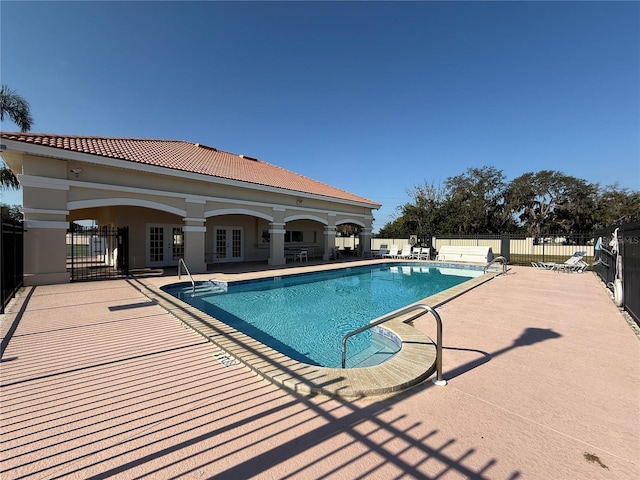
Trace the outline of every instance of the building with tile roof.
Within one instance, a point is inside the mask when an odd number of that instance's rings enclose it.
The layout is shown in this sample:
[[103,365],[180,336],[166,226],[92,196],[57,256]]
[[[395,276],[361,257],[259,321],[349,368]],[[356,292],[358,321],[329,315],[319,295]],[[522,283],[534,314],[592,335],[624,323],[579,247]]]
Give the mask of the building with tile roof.
[[[304,248],[314,255],[328,259],[335,242],[335,227],[346,223],[361,226],[360,243],[364,256],[370,251],[372,211],[380,207],[378,203],[249,156],[230,153],[205,145],[177,140],[93,137],[35,133],[1,132],[1,156],[16,175],[23,189],[23,209],[25,221],[25,283],[34,285],[69,281],[66,258],[67,231],[73,221],[90,220],[101,226],[128,227],[129,235],[128,262],[130,268],[150,268],[176,265],[179,258],[184,258],[192,272],[204,272],[210,264],[237,261],[266,261],[272,265],[285,265],[289,253]],[[122,253],[114,250],[105,255],[113,264]],[[47,251],[47,255],[28,253]]]

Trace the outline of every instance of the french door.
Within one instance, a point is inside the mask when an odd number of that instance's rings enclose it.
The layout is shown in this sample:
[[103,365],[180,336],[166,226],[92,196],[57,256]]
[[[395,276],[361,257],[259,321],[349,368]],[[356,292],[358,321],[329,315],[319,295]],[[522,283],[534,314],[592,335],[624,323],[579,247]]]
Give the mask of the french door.
[[217,262],[236,262],[244,260],[243,233],[243,227],[232,227],[218,226],[214,228],[214,250]]
[[177,265],[178,259],[184,256],[184,236],[181,225],[170,225],[154,224],[147,226],[147,249],[146,267],[163,267]]

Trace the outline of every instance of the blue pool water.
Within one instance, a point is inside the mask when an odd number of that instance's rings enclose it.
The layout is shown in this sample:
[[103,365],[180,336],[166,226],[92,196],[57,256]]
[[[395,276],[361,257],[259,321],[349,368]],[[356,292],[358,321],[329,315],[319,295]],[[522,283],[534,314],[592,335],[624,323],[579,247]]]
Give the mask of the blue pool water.
[[[344,335],[385,314],[430,296],[482,274],[482,270],[464,268],[441,268],[426,264],[412,263],[407,265],[383,264],[241,282],[217,285],[210,282],[198,283],[195,297],[191,284],[180,283],[163,287],[165,291],[205,312],[244,333],[294,359],[308,364],[338,368],[341,364],[341,343]],[[349,339],[347,347],[347,367],[360,367],[378,363],[393,355],[399,348],[392,340],[369,330]]]

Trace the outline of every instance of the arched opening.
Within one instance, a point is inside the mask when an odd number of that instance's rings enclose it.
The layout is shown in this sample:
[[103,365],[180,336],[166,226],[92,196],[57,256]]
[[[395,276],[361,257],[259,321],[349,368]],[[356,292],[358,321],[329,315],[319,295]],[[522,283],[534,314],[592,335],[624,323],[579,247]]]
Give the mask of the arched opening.
[[206,221],[205,250],[205,258],[207,265],[236,262],[268,262],[269,254],[270,239],[269,230],[272,217],[260,211],[243,208],[225,208],[205,212]]
[[103,278],[115,278],[128,275],[132,271],[147,271],[154,268],[159,273],[163,268],[177,265],[178,260],[185,255],[185,234],[183,230],[184,211],[155,202],[120,198],[102,200],[98,199],[70,202],[67,218],[70,226],[65,239],[66,247],[67,268],[71,281],[92,280]]
[[363,247],[361,237],[364,227],[364,223],[353,220],[344,220],[336,223],[336,247],[339,248],[341,255],[348,256],[363,256]]
[[285,252],[285,259],[288,261],[323,259],[325,253],[324,236],[324,223],[318,218],[299,215],[294,217],[288,217],[285,226],[284,244]]

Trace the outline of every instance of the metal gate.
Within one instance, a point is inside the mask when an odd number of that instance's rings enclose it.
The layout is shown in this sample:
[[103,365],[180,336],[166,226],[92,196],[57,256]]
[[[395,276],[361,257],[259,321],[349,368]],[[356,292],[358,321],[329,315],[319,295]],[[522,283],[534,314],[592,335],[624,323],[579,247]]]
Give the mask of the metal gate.
[[24,233],[23,222],[14,219],[2,217],[0,223],[0,314],[4,313],[5,307],[23,284]]
[[622,289],[622,306],[633,318],[636,323],[640,325],[640,288],[640,222],[636,221],[625,224],[613,225],[594,233],[598,240],[593,266],[593,269],[601,278],[614,295],[616,294],[615,280],[621,277]]
[[129,273],[129,258],[128,227],[84,227],[73,224],[72,228],[68,230],[66,243],[67,253],[67,269],[70,273],[71,282],[82,281],[88,281],[126,277]]

